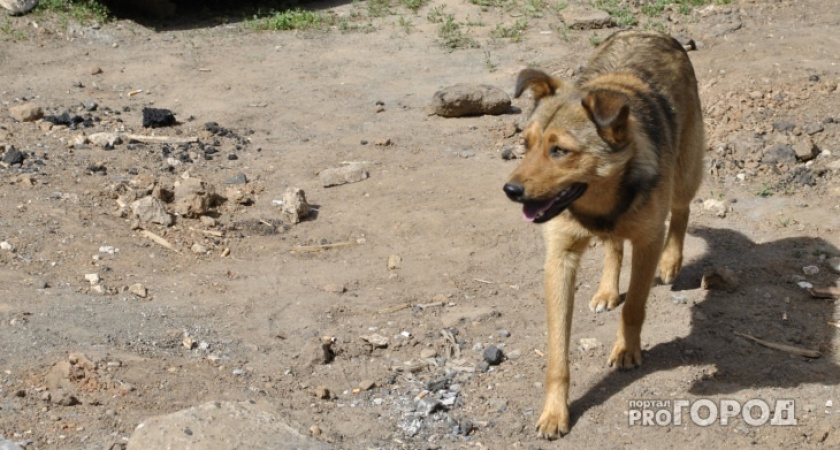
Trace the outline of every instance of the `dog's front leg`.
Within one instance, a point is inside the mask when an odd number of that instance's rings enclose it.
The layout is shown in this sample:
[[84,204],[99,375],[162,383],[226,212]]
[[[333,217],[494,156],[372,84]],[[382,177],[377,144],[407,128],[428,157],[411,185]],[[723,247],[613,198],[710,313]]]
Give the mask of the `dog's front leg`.
[[548,356],[545,386],[546,397],[543,411],[537,425],[539,436],[550,439],[569,433],[569,413],[568,404],[569,370],[568,355],[573,311],[576,273],[579,266],[581,254],[587,248],[589,237],[576,236],[567,234],[552,235],[550,230],[546,230],[547,254],[545,268],[546,317],[548,328]]
[[658,229],[640,239],[633,241],[631,278],[621,315],[621,321],[615,343],[608,360],[609,365],[622,369],[626,369],[641,365],[641,342],[640,335],[645,316],[645,307],[651,288],[657,264],[661,255],[664,238],[664,225]]

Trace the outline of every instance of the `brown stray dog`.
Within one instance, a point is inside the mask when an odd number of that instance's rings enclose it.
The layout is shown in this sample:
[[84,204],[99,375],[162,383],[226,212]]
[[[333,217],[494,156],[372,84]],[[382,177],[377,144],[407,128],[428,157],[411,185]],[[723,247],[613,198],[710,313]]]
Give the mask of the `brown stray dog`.
[[[704,147],[703,122],[695,74],[687,54],[676,40],[659,33],[627,31],[614,34],[600,47],[575,85],[534,69],[522,70],[517,79],[516,97],[529,88],[537,104],[522,135],[528,150],[503,189],[510,199],[522,203],[525,220],[545,224],[543,229],[546,245],[545,282],[548,341],[545,406],[536,427],[541,437],[552,438],[568,433],[569,346],[576,274],[581,256],[593,236],[603,241],[605,249],[605,267],[600,284],[589,305],[593,312],[614,309],[619,303],[619,277],[625,239],[632,243],[632,270],[617,337],[607,363],[620,369],[641,365],[641,332],[647,300],[658,263],[661,281],[671,284],[681,267],[683,246],[691,202],[701,182]],[[670,210],[671,217],[666,240],[665,223]]]

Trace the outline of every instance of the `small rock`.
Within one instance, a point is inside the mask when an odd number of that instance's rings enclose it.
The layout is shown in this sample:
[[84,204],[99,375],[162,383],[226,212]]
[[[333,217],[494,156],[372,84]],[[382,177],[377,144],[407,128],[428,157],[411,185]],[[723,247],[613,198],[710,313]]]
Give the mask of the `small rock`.
[[840,273],[840,257],[833,257],[827,259],[826,262],[830,268],[830,269],[836,273]]
[[177,124],[174,114],[168,109],[144,107],[142,111],[143,117],[142,125],[146,128],[155,128],[168,126],[172,126]]
[[147,290],[145,286],[139,283],[136,283],[129,286],[129,292],[141,298],[146,298],[147,296]]
[[89,73],[92,75],[98,75],[103,73],[103,70],[98,66],[91,66],[89,69]]
[[779,120],[772,123],[772,126],[775,131],[782,132],[794,132],[795,124],[791,122]]
[[804,132],[809,135],[813,135],[821,132],[824,131],[824,125],[820,122],[814,122],[806,125]]
[[306,354],[308,355],[309,365],[322,365],[331,363],[335,357],[335,354],[332,348],[333,344],[331,340],[319,340],[319,342],[313,343],[307,346],[305,350]]
[[610,14],[601,10],[583,6],[579,7],[575,6],[570,6],[562,11],[562,17],[563,21],[568,28],[575,30],[586,30],[606,28],[613,26],[613,21]]
[[208,216],[204,215],[199,218],[201,223],[205,226],[211,228],[216,226],[217,222],[215,218]]
[[325,400],[331,398],[331,393],[329,389],[327,387],[323,386],[319,386],[317,387],[316,387],[314,392],[316,397],[319,399]]
[[34,285],[36,289],[46,289],[49,287],[49,283],[45,279],[41,278],[39,278],[35,280]]
[[26,156],[23,152],[21,152],[12,146],[8,146],[3,154],[2,161],[3,162],[9,165],[22,164]]
[[504,147],[503,147],[501,151],[501,158],[504,160],[512,160],[517,159],[518,156],[515,151],[515,146],[509,145]]
[[345,286],[341,284],[332,283],[324,286],[324,291],[326,292],[340,294],[346,292],[346,288]]
[[228,184],[233,185],[247,184],[248,180],[245,174],[243,173],[237,173],[237,174],[230,178],[224,183]]
[[435,358],[437,355],[437,351],[433,348],[425,348],[421,350],[420,354],[420,358],[423,359]]
[[804,266],[802,269],[803,273],[810,276],[817,275],[819,272],[819,268],[816,266],[810,265],[812,266]]
[[341,185],[351,183],[355,183],[366,179],[370,176],[362,163],[354,163],[342,167],[326,169],[319,173],[319,177],[323,187],[328,187]]
[[9,108],[9,113],[12,118],[19,122],[32,122],[44,117],[43,109],[39,106],[32,103],[25,103],[25,104],[14,106]]
[[724,290],[728,292],[734,292],[738,288],[740,281],[738,276],[730,269],[726,267],[708,267],[704,273],[701,282],[701,287],[706,290]]
[[480,362],[476,364],[476,370],[483,373],[489,371],[490,367],[488,363],[484,361],[480,361]]
[[579,341],[578,350],[582,352],[587,352],[594,349],[598,348],[602,346],[601,342],[594,338],[581,338]]
[[184,180],[180,180],[175,186],[174,191],[174,204],[173,208],[174,212],[186,217],[196,217],[207,214],[214,205],[216,197],[215,192],[215,188],[211,185],[197,178],[189,178]]
[[493,86],[485,85],[457,84],[434,93],[432,108],[435,114],[445,117],[455,117],[481,115],[487,114],[496,115],[502,114],[510,110],[511,102],[509,95],[502,90]]
[[504,357],[502,350],[493,345],[488,345],[485,349],[483,353],[483,358],[485,362],[492,366],[499,365],[503,361]]
[[374,141],[374,145],[379,146],[389,146],[393,143],[392,142],[390,138],[379,138],[381,139],[377,139]]
[[375,381],[367,379],[360,382],[359,387],[362,391],[367,391],[374,388],[375,386]]
[[76,397],[65,391],[59,390],[51,396],[51,403],[62,406],[73,406],[78,405],[81,403]]
[[105,148],[111,148],[122,143],[122,138],[118,133],[112,132],[101,132],[99,133],[95,133],[88,136],[89,141],[93,144]]
[[147,196],[131,203],[130,207],[132,211],[138,218],[142,222],[156,223],[165,226],[170,226],[173,222],[173,218],[166,210],[160,200],[152,196]]
[[0,243],[0,250],[9,251],[9,252],[13,252],[15,251],[15,247],[11,244],[9,242],[3,241],[1,242]]
[[92,273],[90,274],[85,274],[84,277],[91,285],[95,285],[99,283],[100,283],[101,279],[98,273]]
[[311,214],[312,209],[306,200],[305,193],[302,189],[291,187],[286,189],[283,196],[282,213],[288,221],[295,224],[300,222]]
[[764,154],[761,160],[762,163],[767,164],[775,164],[779,163],[786,164],[792,164],[796,162],[796,153],[793,148],[789,145],[777,144],[779,145],[774,145],[764,150]]
[[98,107],[98,103],[91,99],[87,99],[82,102],[82,105],[86,111],[95,111]]
[[806,138],[797,142],[793,145],[793,149],[798,159],[804,162],[810,161],[817,156],[820,152],[816,145],[812,141],[811,139],[806,137]]
[[510,331],[506,330],[500,330],[498,335],[504,338],[509,338],[511,335]]
[[714,37],[720,37],[738,30],[742,27],[742,22],[739,20],[727,23],[721,23],[714,26],[713,27],[710,32],[710,35]]
[[[8,14],[13,16],[20,15],[24,14],[30,11],[37,6],[39,0],[0,0],[0,7],[5,8],[8,12]],[[6,448],[1,450],[7,450]]]
[[703,203],[704,210],[716,212],[714,213],[719,217],[726,217],[727,207],[723,201],[715,199],[706,199]]
[[309,428],[310,435],[314,437],[320,436],[322,433],[322,431],[318,426],[314,425]]
[[415,405],[415,411],[427,417],[431,414],[438,410],[442,408],[442,404],[436,399],[430,395],[427,395],[417,401]]
[[370,335],[360,336],[361,339],[370,344],[375,348],[384,348],[388,346],[389,342],[389,338],[375,333]]
[[191,251],[194,253],[199,254],[203,254],[207,252],[208,248],[204,245],[198,243],[194,243],[191,247]]
[[401,262],[401,258],[399,255],[393,254],[391,255],[390,255],[388,259],[387,268],[390,270],[394,270],[399,269]]

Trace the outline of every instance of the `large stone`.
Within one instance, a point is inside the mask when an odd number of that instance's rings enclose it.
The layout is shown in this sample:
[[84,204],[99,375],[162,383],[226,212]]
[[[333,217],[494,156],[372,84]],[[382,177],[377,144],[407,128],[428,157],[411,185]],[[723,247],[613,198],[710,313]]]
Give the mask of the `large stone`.
[[31,122],[39,119],[43,117],[44,113],[42,108],[32,103],[25,103],[25,104],[14,106],[9,108],[9,113],[13,119],[19,122]]
[[147,196],[131,203],[130,207],[133,213],[143,222],[155,223],[166,226],[170,226],[173,222],[173,218],[166,210],[163,204],[156,198],[152,196]]
[[247,402],[210,402],[170,414],[152,417],[142,422],[134,431],[127,445],[127,450],[147,450],[180,449],[184,450],[247,449],[261,449],[276,448],[306,450],[334,450],[334,447],[304,435],[269,411],[258,405]]
[[778,144],[771,146],[764,150],[764,154],[761,160],[762,163],[769,164],[791,164],[796,162],[796,154],[793,148],[789,145]]
[[585,30],[607,28],[613,26],[613,21],[610,14],[604,11],[588,7],[580,7],[570,6],[563,11],[562,15],[563,21],[568,28],[576,30]]
[[806,162],[812,159],[817,156],[820,152],[816,145],[815,145],[810,138],[806,137],[804,139],[800,140],[793,145],[793,149],[798,159],[804,162]]
[[8,10],[8,14],[13,15],[19,15],[24,14],[32,10],[37,5],[39,0],[0,0],[0,7]]
[[509,95],[500,89],[489,85],[463,84],[457,84],[434,93],[432,107],[435,114],[445,117],[452,117],[471,116],[488,114],[493,115],[503,114],[510,109],[511,101]]
[[186,217],[196,217],[207,213],[213,205],[215,198],[215,190],[213,186],[197,178],[188,178],[179,182],[174,189],[174,212]]
[[325,169],[318,174],[323,187],[328,187],[357,182],[367,179],[369,175],[363,164],[355,163],[340,167],[327,169]]

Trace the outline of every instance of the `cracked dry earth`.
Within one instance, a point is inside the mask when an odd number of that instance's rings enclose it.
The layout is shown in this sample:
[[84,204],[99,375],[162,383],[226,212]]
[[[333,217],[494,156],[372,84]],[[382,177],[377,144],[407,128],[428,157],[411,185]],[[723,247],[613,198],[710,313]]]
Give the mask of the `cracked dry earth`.
[[[0,432],[9,448],[45,449],[190,448],[493,449],[528,448],[836,448],[840,446],[838,300],[814,297],[800,286],[837,286],[831,259],[840,256],[840,70],[838,62],[840,11],[834,0],[736,1],[660,18],[667,32],[689,36],[698,46],[690,55],[697,72],[707,127],[707,175],[692,211],[684,268],[674,285],[653,288],[643,337],[643,367],[617,373],[605,365],[618,322],[618,312],[592,313],[586,308],[600,277],[601,246],[586,253],[578,279],[571,361],[571,434],[554,443],[538,439],[532,429],[541,410],[545,344],[542,274],[543,245],[538,227],[526,224],[500,189],[517,162],[502,159],[502,151],[519,145],[516,125],[530,106],[529,98],[514,99],[515,111],[497,116],[441,118],[426,111],[435,91],[457,83],[487,83],[511,92],[516,73],[528,65],[573,78],[592,52],[591,36],[606,36],[611,30],[560,32],[554,11],[532,18],[520,42],[490,37],[495,25],[515,20],[503,11],[450,0],[400,12],[413,21],[409,34],[393,15],[372,19],[373,31],[254,32],[240,23],[148,28],[126,18],[93,27],[33,16],[4,19],[15,33],[0,35],[0,140],[5,158],[13,146],[23,158],[0,166]],[[796,426],[752,426],[739,415],[724,425],[629,426],[632,400],[794,400]],[[163,199],[194,181],[216,193],[200,217],[180,214],[172,225],[138,223],[128,204],[149,194]],[[480,47],[446,51],[426,14],[442,4],[459,20],[477,23],[468,30]],[[301,188],[317,214],[297,224],[282,214],[280,203],[287,188]],[[358,182],[323,188],[318,173],[356,161],[370,176]],[[197,142],[89,144],[83,136],[113,131]],[[71,125],[17,121],[6,111],[31,101],[51,117],[68,113]],[[700,278],[710,268],[728,268],[741,280],[734,291],[701,289]],[[172,109],[179,123],[148,131],[141,126],[145,107]],[[808,358],[761,346],[734,333],[821,353],[819,358]],[[492,346],[503,351],[502,363],[488,367],[484,357]],[[350,18],[362,5],[332,5],[333,13]],[[218,446],[189,447],[200,439]],[[195,407],[184,415],[151,419]]]

